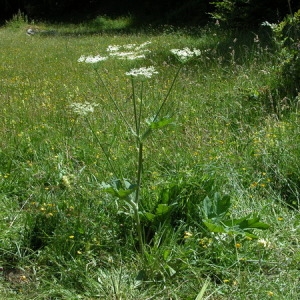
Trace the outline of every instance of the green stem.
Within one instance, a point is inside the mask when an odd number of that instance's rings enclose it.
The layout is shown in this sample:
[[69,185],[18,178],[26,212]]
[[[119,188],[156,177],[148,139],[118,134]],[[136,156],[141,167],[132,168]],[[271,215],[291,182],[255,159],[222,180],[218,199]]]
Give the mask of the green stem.
[[139,204],[139,195],[141,184],[142,178],[143,160],[143,143],[141,142],[139,143],[138,154],[138,161],[137,178],[137,188],[135,200],[135,203]]
[[140,103],[139,112],[138,121],[139,127],[140,129],[141,119],[142,113],[143,97],[144,81],[142,81],[141,91],[140,96]]
[[116,170],[111,161],[109,155],[100,141],[97,135],[93,129],[90,122],[88,118],[85,118],[90,129],[95,138],[96,138],[97,142],[105,156],[106,159],[112,171],[115,175],[117,174]]
[[144,242],[141,225],[139,214],[139,213],[140,193],[142,180],[143,158],[143,143],[139,141],[138,155],[138,159],[137,178],[137,187],[135,195],[135,216],[136,226],[138,237],[140,249],[140,250],[143,255]]
[[137,112],[136,101],[135,88],[133,76],[131,76],[132,92],[133,109],[135,123],[136,135],[137,146],[138,145],[139,135],[139,128]]
[[290,0],[288,0],[288,5],[291,17],[292,15],[293,17],[293,12],[291,6]]
[[135,215],[136,226],[136,230],[138,235],[139,249],[142,255],[144,254],[144,241],[143,237],[141,224],[140,220],[139,211],[138,207],[135,207],[134,211]]

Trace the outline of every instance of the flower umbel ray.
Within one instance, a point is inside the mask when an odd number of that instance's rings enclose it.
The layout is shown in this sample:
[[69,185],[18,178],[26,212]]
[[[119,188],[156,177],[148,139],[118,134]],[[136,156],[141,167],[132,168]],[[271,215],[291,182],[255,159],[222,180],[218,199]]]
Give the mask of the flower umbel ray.
[[143,77],[147,78],[151,78],[153,74],[158,74],[158,73],[153,66],[149,66],[151,67],[143,67],[136,69],[132,69],[128,72],[125,73],[126,75],[136,77],[140,76]]

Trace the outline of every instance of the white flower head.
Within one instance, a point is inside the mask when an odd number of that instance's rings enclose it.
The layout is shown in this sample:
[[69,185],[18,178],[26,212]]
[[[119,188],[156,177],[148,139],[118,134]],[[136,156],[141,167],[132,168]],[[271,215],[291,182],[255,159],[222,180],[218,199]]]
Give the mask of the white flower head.
[[130,60],[141,59],[145,58],[145,54],[151,52],[150,50],[144,48],[152,42],[148,41],[139,45],[135,44],[127,44],[122,46],[118,45],[111,45],[106,48],[107,52],[109,52],[109,56],[112,56],[118,59],[125,60]]
[[272,246],[272,244],[270,243],[271,242],[265,239],[258,239],[257,241],[258,245],[264,248],[271,248]]
[[90,113],[92,113],[94,112],[94,108],[99,105],[96,103],[92,103],[85,101],[87,102],[81,103],[76,102],[69,105],[69,106],[73,111],[75,113],[80,116],[86,116]]
[[274,23],[270,23],[267,21],[265,21],[260,24],[263,26],[269,27],[273,30],[275,29],[279,26],[278,25]]
[[212,236],[214,237],[216,241],[221,243],[222,242],[226,241],[228,239],[228,235],[225,233],[216,233],[212,232]]
[[105,61],[104,60],[108,59],[108,57],[103,57],[99,55],[95,56],[86,56],[82,55],[78,60],[78,62],[93,63],[97,63],[101,61]]
[[140,76],[141,77],[147,78],[151,78],[153,74],[158,74],[158,73],[153,66],[149,66],[151,67],[143,67],[136,69],[132,69],[128,72],[125,73],[126,75],[136,77]]
[[195,48],[191,50],[190,48],[186,47],[182,49],[172,49],[170,50],[181,62],[185,62],[193,58],[201,55],[201,51],[199,49],[195,49]]

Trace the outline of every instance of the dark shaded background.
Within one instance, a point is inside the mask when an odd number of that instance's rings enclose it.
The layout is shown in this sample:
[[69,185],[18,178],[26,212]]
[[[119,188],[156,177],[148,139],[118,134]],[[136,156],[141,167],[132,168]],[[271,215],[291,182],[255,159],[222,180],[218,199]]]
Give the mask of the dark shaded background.
[[[162,0],[142,1],[134,0],[130,1],[112,0],[107,1],[99,0],[16,0],[0,0],[2,3],[0,10],[0,21],[2,24],[20,11],[26,15],[30,20],[56,22],[81,22],[100,15],[106,15],[113,18],[114,17],[130,15],[132,16],[136,24],[153,24],[192,25],[201,26],[206,24],[211,18],[210,13],[215,10],[215,6],[211,0]],[[247,16],[242,17],[244,22],[250,25],[266,20],[270,22],[275,22],[284,17],[289,11],[288,0],[236,0],[236,6],[242,10],[246,10]],[[300,8],[300,0],[290,0],[291,8],[295,11]],[[223,2],[221,1],[215,0],[215,2]]]

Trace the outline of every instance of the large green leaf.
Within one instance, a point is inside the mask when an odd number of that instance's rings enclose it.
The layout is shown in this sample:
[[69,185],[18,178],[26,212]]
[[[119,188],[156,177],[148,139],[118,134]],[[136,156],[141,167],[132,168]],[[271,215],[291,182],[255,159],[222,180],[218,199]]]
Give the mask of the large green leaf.
[[210,232],[219,233],[226,233],[224,226],[223,226],[219,224],[215,224],[208,221],[203,221],[204,225],[207,227]]
[[124,179],[122,181],[118,179],[117,180],[113,180],[112,183],[108,184],[109,183],[102,183],[102,185],[101,186],[103,191],[111,195],[120,199],[127,199],[129,195],[133,193],[136,189],[136,185],[130,183],[128,180]]
[[268,224],[261,222],[260,221],[260,217],[257,216],[251,219],[249,219],[250,217],[250,215],[247,216],[239,219],[232,219],[224,221],[223,222],[224,225],[233,227],[234,225],[235,227],[237,226],[242,229],[244,230],[249,229],[259,229],[264,230],[269,228],[270,227]]
[[230,200],[230,196],[226,195],[222,197],[219,192],[218,194],[216,191],[213,198],[211,198],[207,196],[203,201],[202,208],[205,218],[210,219],[220,219],[224,217],[227,213],[229,209],[231,204]]
[[215,211],[217,217],[222,215],[222,216],[226,214],[229,210],[230,206],[231,206],[230,197],[229,195],[224,195],[222,198],[221,195],[219,193],[215,193],[214,197]]
[[126,199],[130,194],[134,192],[134,189],[123,190],[125,189],[115,190],[114,188],[111,187],[103,189],[105,192],[110,194],[120,199]]
[[204,225],[207,227],[210,232],[220,233],[224,233],[232,235],[241,235],[253,238],[257,238],[258,237],[254,234],[252,232],[253,229],[257,229],[264,230],[269,228],[269,225],[260,221],[260,218],[257,216],[253,218],[249,219],[250,216],[247,216],[239,219],[219,220],[217,221],[209,219],[203,221]]
[[216,224],[211,222],[211,220],[205,220],[207,221],[203,221],[204,225],[207,227],[210,232],[218,233],[222,233],[230,235],[240,235],[248,237],[255,239],[259,238],[258,237],[252,233],[244,230],[242,228],[236,227],[227,227],[221,224]]

